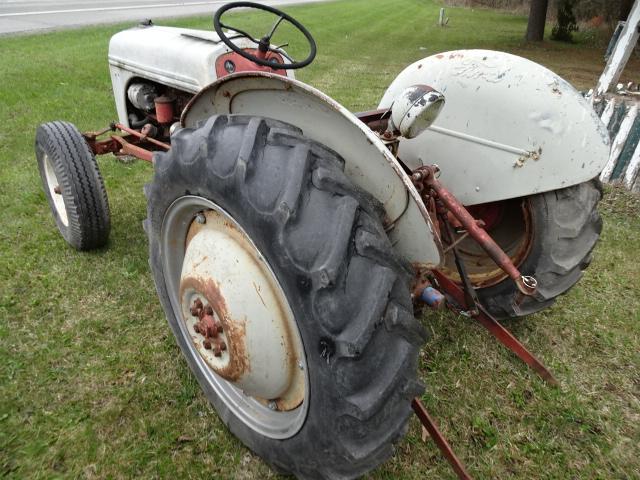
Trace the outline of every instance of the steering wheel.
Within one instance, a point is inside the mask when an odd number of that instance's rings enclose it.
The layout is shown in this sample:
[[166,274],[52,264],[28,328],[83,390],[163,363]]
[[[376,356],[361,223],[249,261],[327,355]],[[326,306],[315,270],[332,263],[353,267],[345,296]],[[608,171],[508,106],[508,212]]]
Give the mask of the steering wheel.
[[[229,48],[243,57],[259,65],[276,69],[297,69],[305,67],[312,62],[316,55],[317,49],[315,41],[308,30],[299,22],[287,14],[273,7],[248,1],[240,1],[226,4],[216,11],[213,21],[215,30],[219,37]],[[271,29],[267,34],[258,40],[240,29],[232,27],[221,22],[222,15],[228,11],[236,8],[250,8],[265,11],[273,14],[278,17]],[[296,61],[278,47],[271,47],[270,42],[275,32],[283,20],[289,22],[303,34],[308,42],[310,50],[309,56],[301,61]],[[233,43],[232,39],[244,37],[256,44],[262,57],[250,54]],[[291,63],[287,64],[280,63],[275,59],[270,59],[266,57],[270,51],[286,57]],[[239,34],[229,38],[222,29],[230,30]],[[289,45],[285,44],[280,47]]]

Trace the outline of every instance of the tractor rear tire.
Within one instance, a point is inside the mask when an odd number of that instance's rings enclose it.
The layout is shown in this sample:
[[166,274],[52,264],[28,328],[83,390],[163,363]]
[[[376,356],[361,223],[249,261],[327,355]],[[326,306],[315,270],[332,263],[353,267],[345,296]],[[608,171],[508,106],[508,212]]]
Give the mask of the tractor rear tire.
[[[148,201],[148,217],[145,224],[150,246],[150,262],[159,297],[176,340],[205,394],[231,432],[279,472],[287,472],[299,478],[328,479],[357,477],[381,464],[393,453],[392,445],[404,436],[411,413],[410,399],[424,391],[417,379],[418,353],[427,333],[414,317],[410,292],[411,266],[396,256],[380,222],[382,207],[373,197],[354,186],[344,174],[344,161],[335,152],[303,136],[299,128],[267,118],[216,115],[194,129],[185,128],[174,134],[170,152],[154,154],[155,172],[153,181],[144,188]],[[300,407],[307,410],[299,426],[277,439],[261,430],[248,409],[237,414],[239,407],[224,400],[231,382],[207,370],[185,331],[186,315],[175,303],[180,301],[175,285],[187,260],[172,268],[170,263],[185,256],[194,237],[184,240],[194,222],[205,223],[204,214],[198,212],[198,203],[217,207],[243,231],[271,269],[289,305],[303,345],[308,385],[302,404],[291,411],[292,416]],[[193,202],[192,213],[175,213],[179,202]],[[209,278],[216,284],[228,279]],[[175,225],[174,232],[167,232],[168,225]],[[254,411],[263,411],[256,402]]]
[[565,293],[579,281],[592,260],[592,252],[599,238],[602,228],[602,221],[596,207],[602,196],[602,187],[598,179],[573,186],[528,197],[532,236],[529,252],[519,266],[521,273],[534,276],[538,282],[538,289],[534,296],[522,297],[511,279],[506,279],[494,286],[477,289],[478,297],[487,310],[498,319],[514,318],[536,313],[552,305],[559,296]]
[[37,130],[35,145],[37,160],[45,194],[49,203],[55,222],[64,239],[77,250],[90,250],[104,246],[108,240],[110,229],[110,214],[108,200],[103,181],[95,157],[77,128],[68,122],[56,121],[40,125]]

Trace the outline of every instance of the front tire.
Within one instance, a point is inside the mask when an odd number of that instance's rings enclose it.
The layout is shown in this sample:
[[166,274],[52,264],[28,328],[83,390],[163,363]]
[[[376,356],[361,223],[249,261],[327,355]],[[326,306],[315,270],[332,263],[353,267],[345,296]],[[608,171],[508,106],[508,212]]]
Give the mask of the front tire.
[[[170,325],[180,347],[206,395],[232,433],[275,468],[303,478],[355,478],[380,464],[392,454],[392,445],[403,436],[411,413],[410,400],[423,390],[417,379],[417,354],[426,334],[413,315],[410,292],[411,268],[395,254],[380,222],[381,205],[365,192],[356,188],[343,173],[344,161],[329,149],[304,137],[296,127],[269,119],[241,116],[215,116],[197,129],[183,129],[174,135],[170,152],[155,154],[155,178],[147,188],[148,216],[145,226],[149,236],[151,265],[158,293]],[[178,283],[198,231],[194,222],[209,222],[213,211],[227,216],[230,229],[243,232],[256,258],[263,258],[279,286],[295,320],[295,330],[303,345],[306,380],[303,403],[279,410],[279,398],[267,403],[261,398],[236,396],[240,381],[212,369],[190,343],[192,335],[185,334],[186,315],[181,307]],[[281,434],[276,435],[258,420],[270,417],[276,425],[282,412]],[[212,284],[225,288],[226,273],[210,268]],[[226,255],[233,260],[233,248]]]
[[105,187],[95,158],[81,134],[72,123],[56,121],[40,125],[37,130],[35,145],[37,160],[44,191],[50,206],[56,224],[62,236],[70,245],[79,250],[89,250],[101,247],[107,243],[110,230],[110,211]]

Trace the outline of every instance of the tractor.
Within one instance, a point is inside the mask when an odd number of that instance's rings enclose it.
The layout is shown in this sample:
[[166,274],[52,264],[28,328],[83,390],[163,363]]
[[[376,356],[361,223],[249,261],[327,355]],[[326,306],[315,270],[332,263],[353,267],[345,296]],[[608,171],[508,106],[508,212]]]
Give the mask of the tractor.
[[[116,34],[110,39],[108,59],[118,120],[102,130],[82,133],[72,124],[56,120],[37,127],[35,149],[43,186],[56,224],[65,241],[80,251],[106,246],[110,229],[110,209],[96,156],[111,153],[151,162],[154,178],[145,188],[148,215],[143,225],[149,240],[149,261],[159,298],[175,339],[206,396],[231,432],[277,471],[303,478],[356,478],[384,462],[405,432],[415,399],[424,389],[417,374],[418,354],[428,334],[416,314],[426,307],[439,308],[445,301],[464,315],[504,320],[542,311],[580,280],[603,226],[596,208],[602,192],[596,178],[607,161],[610,137],[589,103],[566,81],[542,66],[511,54],[485,50],[458,50],[433,55],[411,64],[392,81],[375,109],[355,114],[322,92],[295,79],[294,71],[313,62],[317,46],[310,32],[289,14],[272,7],[244,1],[225,4],[214,13],[214,32],[154,25],[150,20]],[[241,8],[273,15],[273,27],[261,37],[229,25],[228,14]],[[272,42],[276,30],[286,24],[307,42],[308,56],[300,61]]]

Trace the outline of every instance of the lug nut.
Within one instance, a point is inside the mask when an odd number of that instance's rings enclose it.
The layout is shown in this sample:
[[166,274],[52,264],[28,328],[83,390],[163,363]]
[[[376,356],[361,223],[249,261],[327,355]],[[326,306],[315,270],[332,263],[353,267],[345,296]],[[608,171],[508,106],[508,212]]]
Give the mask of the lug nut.
[[58,185],[54,187],[53,191],[57,194],[61,194],[61,189],[59,185]]
[[211,342],[208,340],[204,340],[203,343],[204,348],[208,350],[210,350],[212,347]]
[[206,222],[206,218],[202,213],[198,213],[195,217],[195,219],[196,223],[201,224],[205,224]]
[[213,315],[213,310],[211,306],[209,305],[208,305],[204,307],[204,311],[206,315]]
[[274,411],[278,409],[276,402],[272,400],[273,401],[269,401],[268,406],[269,409]]
[[193,328],[196,333],[201,333],[200,331],[200,327],[199,324],[195,323]]
[[225,342],[223,341],[222,340],[219,344],[219,346],[221,350],[222,351],[226,351],[227,347]]
[[191,315],[195,317],[195,316],[199,316],[200,313],[203,307],[202,301],[199,299],[195,299],[192,306],[191,305],[190,311]]
[[219,357],[221,357],[222,353],[221,347],[218,345],[217,344],[214,348],[214,356]]
[[206,336],[208,337],[212,337],[214,338],[218,336],[217,331],[217,329],[214,329],[216,328],[209,325],[206,329]]

